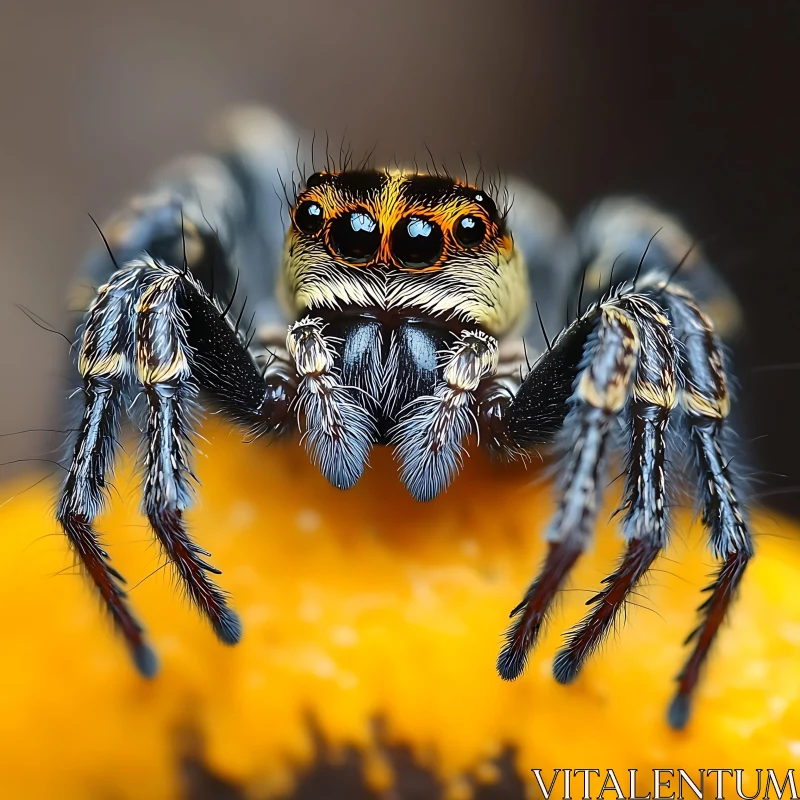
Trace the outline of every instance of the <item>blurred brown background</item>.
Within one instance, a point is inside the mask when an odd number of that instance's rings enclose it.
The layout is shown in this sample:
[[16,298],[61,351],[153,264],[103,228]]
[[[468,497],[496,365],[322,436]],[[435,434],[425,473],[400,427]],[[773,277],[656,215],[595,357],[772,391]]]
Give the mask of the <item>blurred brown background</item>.
[[[351,137],[357,151],[377,143],[384,154],[423,152],[426,144],[442,158],[460,152],[530,177],[572,213],[600,194],[621,191],[644,193],[680,214],[701,238],[744,303],[748,324],[739,370],[753,461],[766,472],[760,491],[774,504],[800,511],[796,452],[800,444],[796,412],[800,390],[800,360],[797,311],[800,286],[800,127],[798,120],[800,5],[796,2],[480,2],[476,0],[359,0],[119,2],[1,1],[0,6],[0,271],[0,356],[2,432],[56,425],[64,390],[66,346],[61,339],[36,328],[13,305],[23,303],[60,330],[68,331],[64,295],[85,248],[96,236],[86,212],[103,218],[161,162],[185,150],[202,147],[207,119],[231,102],[270,102],[308,128]],[[0,439],[3,460],[41,455],[50,440],[42,433]]]

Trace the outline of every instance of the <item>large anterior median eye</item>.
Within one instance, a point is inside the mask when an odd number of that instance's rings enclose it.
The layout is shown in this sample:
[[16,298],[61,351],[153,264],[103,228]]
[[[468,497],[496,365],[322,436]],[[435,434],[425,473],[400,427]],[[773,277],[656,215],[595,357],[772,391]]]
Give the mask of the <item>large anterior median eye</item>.
[[434,265],[441,255],[443,247],[443,234],[441,228],[433,221],[420,217],[412,216],[398,222],[391,235],[391,246],[393,255],[406,267],[415,268],[422,268]]
[[330,229],[330,240],[336,252],[348,261],[358,264],[368,263],[374,258],[380,246],[381,236],[377,223],[365,210],[348,212],[334,220]]

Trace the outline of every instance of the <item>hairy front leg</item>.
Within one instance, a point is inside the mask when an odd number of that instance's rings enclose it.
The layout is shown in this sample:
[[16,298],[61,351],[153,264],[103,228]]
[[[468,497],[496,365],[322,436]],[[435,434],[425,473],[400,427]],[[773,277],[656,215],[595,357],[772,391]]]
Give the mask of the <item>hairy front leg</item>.
[[[521,408],[512,403],[508,412],[508,427],[521,434],[518,440],[524,444],[535,438],[540,418],[530,416],[531,405],[527,402],[530,385],[538,383],[562,349],[576,356],[571,339],[581,336],[581,350],[570,372],[578,373],[573,392],[557,401],[568,408],[558,440],[563,453],[562,468],[559,484],[560,497],[554,517],[547,531],[548,551],[543,565],[520,603],[510,614],[514,621],[505,634],[505,643],[497,659],[497,671],[504,680],[514,680],[524,671],[530,650],[537,640],[555,597],[589,541],[594,525],[601,492],[600,488],[613,420],[625,409],[632,377],[635,373],[640,346],[639,330],[628,302],[616,301],[587,312],[586,319],[576,321],[533,368],[520,388]],[[584,339],[587,321],[593,327]],[[545,418],[545,426],[553,423]]]
[[192,356],[188,343],[188,320],[184,317],[178,297],[183,288],[184,277],[180,272],[167,271],[148,286],[136,304],[136,376],[146,398],[147,416],[145,435],[145,480],[143,492],[144,507],[151,526],[193,603],[209,621],[220,640],[227,644],[236,644],[241,637],[241,624],[237,615],[228,606],[226,596],[209,577],[209,573],[220,574],[219,570],[203,560],[209,554],[193,542],[187,533],[183,517],[191,498],[191,481],[196,480],[191,470],[192,424],[199,388],[191,369]]
[[109,563],[109,556],[93,526],[93,520],[102,510],[105,504],[120,425],[120,417],[132,379],[133,307],[139,292],[145,270],[143,266],[135,266],[116,274],[114,279],[100,289],[89,310],[81,336],[78,367],[82,380],[83,415],[72,444],[72,459],[61,492],[56,512],[56,517],[105,604],[115,625],[124,637],[138,671],[149,678],[158,668],[156,656],[145,640],[143,628],[130,609],[123,589],[124,579]]
[[277,372],[265,380],[231,320],[189,272],[146,259],[122,268],[97,294],[82,332],[78,367],[83,381],[85,408],[74,446],[72,460],[59,502],[57,517],[132,651],[134,661],[143,675],[153,675],[157,667],[155,657],[144,639],[142,628],[130,612],[121,588],[122,578],[110,565],[92,524],[102,508],[123,406],[133,391],[143,393],[146,403],[144,511],[192,601],[207,618],[222,641],[235,644],[242,633],[238,618],[227,604],[226,596],[207,575],[218,572],[203,559],[208,555],[189,538],[182,515],[190,503],[192,419],[199,390],[203,391],[230,416],[258,430],[275,430],[286,422],[297,382],[288,374]]
[[616,570],[603,580],[604,588],[586,602],[592,608],[589,614],[567,634],[565,646],[556,656],[553,667],[554,675],[559,682],[566,683],[574,680],[585,662],[607,635],[631,593],[646,574],[667,543],[669,531],[669,499],[667,485],[667,472],[669,463],[668,428],[677,397],[677,354],[670,324],[659,308],[649,302],[643,303],[636,317],[642,343],[625,423],[628,430],[625,494],[621,510],[625,511],[621,526],[628,546]]
[[740,585],[747,565],[754,552],[752,536],[733,465],[728,418],[730,402],[724,356],[711,321],[700,309],[689,292],[678,285],[660,289],[672,315],[677,335],[683,346],[682,372],[683,378],[680,394],[683,427],[689,432],[695,471],[699,479],[699,496],[703,520],[714,556],[722,562],[707,589],[708,597],[700,607],[700,622],[685,641],[693,644],[693,649],[678,677],[678,688],[669,710],[669,723],[676,728],[683,728],[688,723],[692,700],[702,668]]

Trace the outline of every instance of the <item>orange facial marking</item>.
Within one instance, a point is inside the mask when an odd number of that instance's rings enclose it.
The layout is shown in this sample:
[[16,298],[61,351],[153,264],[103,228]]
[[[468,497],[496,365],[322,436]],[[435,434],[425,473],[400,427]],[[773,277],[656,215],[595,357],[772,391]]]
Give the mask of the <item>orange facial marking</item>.
[[[466,184],[454,179],[452,193],[442,193],[442,199],[424,202],[409,195],[408,186],[415,174],[388,171],[381,174],[384,179],[381,187],[375,190],[353,191],[337,185],[335,172],[330,174],[330,181],[325,181],[303,192],[298,198],[295,208],[304,201],[315,201],[322,209],[325,222],[318,236],[323,239],[332,258],[338,262],[350,266],[367,267],[379,265],[391,265],[401,270],[420,273],[440,271],[455,254],[468,251],[455,238],[455,228],[459,219],[467,214],[480,218],[485,223],[487,234],[484,241],[468,252],[489,257],[498,254],[508,258],[513,248],[512,238],[503,231],[498,220],[492,218],[485,208],[479,203],[459,194],[459,190],[475,190]],[[430,266],[415,268],[404,266],[392,251],[391,235],[396,226],[409,217],[423,218],[438,225],[444,235],[444,244],[441,256]],[[333,246],[329,234],[331,222],[338,217],[351,212],[366,212],[377,224],[382,238],[374,259],[368,263],[355,265],[339,254]]]

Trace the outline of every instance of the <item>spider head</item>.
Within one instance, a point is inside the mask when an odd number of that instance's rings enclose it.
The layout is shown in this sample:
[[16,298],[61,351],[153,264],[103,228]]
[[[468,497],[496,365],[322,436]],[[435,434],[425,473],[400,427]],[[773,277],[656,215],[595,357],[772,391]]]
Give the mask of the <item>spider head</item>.
[[321,172],[309,177],[292,210],[281,275],[281,295],[293,313],[306,313],[327,308],[361,309],[376,313],[389,311],[476,324],[492,334],[503,333],[519,321],[529,299],[525,267],[494,201],[486,191],[447,177],[415,173],[371,171]]

